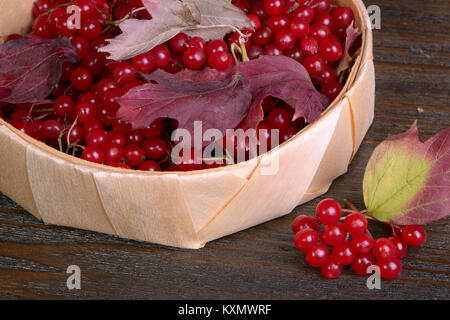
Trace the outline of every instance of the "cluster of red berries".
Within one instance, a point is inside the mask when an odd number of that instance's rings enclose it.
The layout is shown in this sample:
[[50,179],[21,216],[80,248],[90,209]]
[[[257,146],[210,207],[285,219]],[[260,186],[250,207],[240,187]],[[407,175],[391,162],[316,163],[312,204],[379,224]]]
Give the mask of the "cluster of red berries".
[[[316,208],[316,217],[301,215],[296,218],[291,226],[295,236],[294,242],[298,249],[305,252],[307,263],[313,267],[320,267],[323,278],[332,279],[338,277],[345,266],[349,265],[357,275],[367,275],[368,267],[375,265],[380,267],[381,278],[391,280],[397,278],[402,270],[401,260],[407,255],[407,247],[418,247],[426,241],[426,233],[423,227],[419,225],[412,225],[393,228],[394,236],[387,238],[379,238],[374,240],[368,229],[368,222],[366,216],[359,212],[353,212],[342,218],[342,211],[350,212],[353,210],[343,210],[338,202],[333,199],[323,199]],[[332,247],[330,255],[330,247]]]
[[304,65],[316,85],[321,92],[332,100],[336,98],[342,89],[334,70],[342,57],[347,28],[354,20],[354,14],[350,8],[341,6],[332,8],[329,0],[266,0],[262,1],[244,0],[234,0],[235,5],[248,12],[248,16],[251,20],[255,31],[245,42],[250,59],[255,58],[262,54],[269,55],[286,55],[296,60]]
[[[182,32],[169,41],[129,60],[117,62],[108,59],[107,54],[97,50],[107,44],[106,40],[116,36],[121,32],[116,23],[130,17],[137,19],[152,19],[139,0],[37,0],[33,8],[34,20],[31,33],[45,38],[68,37],[75,48],[80,60],[79,64],[64,63],[60,82],[55,86],[51,95],[43,103],[11,105],[0,102],[0,116],[23,132],[57,149],[92,162],[117,167],[154,171],[165,170],[184,171],[217,167],[223,164],[197,164],[193,152],[179,165],[173,164],[170,157],[172,145],[170,139],[171,134],[177,127],[177,121],[172,119],[159,119],[144,129],[133,130],[131,124],[114,117],[119,108],[118,98],[133,88],[145,82],[138,77],[137,72],[148,73],[161,68],[173,74],[186,68],[199,69],[208,65],[218,70],[225,70],[235,62],[231,53],[231,44],[244,41],[249,57],[254,60],[261,54],[272,55],[285,54],[304,64],[318,88],[333,101],[342,88],[333,69],[341,57],[346,28],[354,19],[352,11],[344,6],[332,9],[328,0],[293,1],[289,0],[238,0],[232,2],[247,13],[255,30],[243,30],[249,36],[242,38],[238,32],[221,39],[206,42],[198,37],[191,38]],[[258,125],[259,139],[271,146],[270,129],[280,129],[280,144],[291,138],[306,125],[303,118],[292,121],[294,110],[282,101],[269,97],[264,102],[265,119]],[[81,29],[75,29],[67,25],[71,21],[65,9],[70,5],[81,7]],[[22,35],[12,34],[5,41],[20,39]]]

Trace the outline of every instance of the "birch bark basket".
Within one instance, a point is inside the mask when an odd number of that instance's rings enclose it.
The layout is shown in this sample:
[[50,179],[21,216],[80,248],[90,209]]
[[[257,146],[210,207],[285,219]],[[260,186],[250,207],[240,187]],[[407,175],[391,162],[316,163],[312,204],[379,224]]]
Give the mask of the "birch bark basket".
[[[250,161],[222,168],[192,172],[149,173],[114,168],[90,163],[57,151],[27,136],[0,119],[0,191],[15,201],[36,217],[46,223],[84,229],[116,235],[120,237],[185,248],[200,248],[210,241],[265,222],[289,213],[297,206],[324,194],[329,188],[333,180],[347,171],[348,166],[373,120],[375,83],[372,49],[372,34],[364,4],[359,0],[338,0],[339,4],[351,7],[355,13],[356,25],[363,33],[362,51],[352,69],[348,80],[341,94],[316,122],[305,128],[294,137],[277,148],[264,155]],[[9,33],[25,33],[29,28],[33,0],[0,0],[0,43]],[[268,164],[279,163],[276,174],[267,174]]]

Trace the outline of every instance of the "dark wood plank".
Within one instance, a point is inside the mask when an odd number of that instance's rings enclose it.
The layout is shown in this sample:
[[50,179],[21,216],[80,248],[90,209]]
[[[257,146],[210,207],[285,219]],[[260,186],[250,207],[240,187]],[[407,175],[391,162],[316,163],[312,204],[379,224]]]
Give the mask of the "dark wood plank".
[[[427,226],[429,239],[423,247],[411,249],[404,263],[404,270],[400,278],[392,282],[382,281],[382,290],[368,290],[365,284],[366,279],[346,270],[338,280],[324,281],[318,271],[307,267],[304,257],[294,248],[290,225],[295,216],[302,213],[312,214],[319,199],[295,209],[290,215],[210,243],[204,249],[195,251],[168,248],[75,229],[44,225],[7,198],[0,194],[0,299],[34,298],[136,298],[237,299],[241,298],[262,299],[346,298],[395,299],[448,299],[450,292],[450,219],[445,219]],[[422,138],[429,138],[438,131],[450,126],[449,92],[450,88],[450,35],[449,31],[450,2],[446,0],[400,0],[396,1],[378,0],[375,4],[382,8],[382,29],[374,32],[377,89],[375,121],[362,145],[347,174],[337,179],[327,195],[338,199],[349,198],[359,207],[363,207],[361,184],[365,166],[374,148],[388,136],[405,131],[414,120],[418,120]],[[82,290],[69,291],[66,287],[66,268],[73,264],[80,265],[82,272]],[[374,234],[387,236],[390,231],[378,224],[370,224]],[[417,107],[423,108],[425,112],[419,113]]]

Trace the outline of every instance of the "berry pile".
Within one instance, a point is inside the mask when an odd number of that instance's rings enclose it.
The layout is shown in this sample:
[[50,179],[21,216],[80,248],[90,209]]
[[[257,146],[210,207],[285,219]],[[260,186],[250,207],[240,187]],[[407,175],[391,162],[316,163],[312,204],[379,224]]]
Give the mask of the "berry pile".
[[[316,217],[301,215],[296,218],[292,225],[292,230],[295,234],[294,242],[297,248],[305,253],[307,263],[313,267],[320,267],[323,277],[329,279],[337,278],[341,273],[344,266],[350,266],[357,275],[367,275],[367,268],[372,265],[376,265],[380,268],[381,278],[391,280],[397,278],[402,270],[401,260],[407,255],[407,247],[418,247],[426,241],[426,233],[423,227],[419,225],[399,226],[392,227],[393,237],[374,239],[369,231],[367,218],[363,213],[352,210],[341,209],[340,203],[333,199],[323,199],[316,208]],[[348,216],[342,217],[342,212],[349,212]]]
[[[61,78],[48,99],[37,104],[27,104],[11,105],[0,102],[0,116],[21,131],[59,150],[95,163],[118,167],[152,171],[172,171],[196,170],[216,167],[220,164],[194,164],[194,152],[179,165],[174,165],[171,161],[170,154],[172,146],[170,135],[177,127],[177,121],[172,119],[158,119],[145,129],[133,130],[130,124],[115,117],[119,107],[117,99],[132,88],[145,84],[136,73],[150,73],[160,68],[172,74],[187,68],[197,70],[207,66],[219,70],[225,70],[235,63],[231,50],[231,44],[244,42],[249,58],[254,59],[261,55],[287,55],[305,66],[318,89],[333,101],[343,88],[334,70],[342,56],[346,29],[354,20],[353,12],[348,7],[333,7],[328,0],[234,0],[234,4],[246,12],[255,30],[242,30],[248,36],[244,38],[238,33],[232,33],[225,38],[206,42],[201,38],[180,33],[169,41],[129,60],[117,62],[108,59],[107,54],[97,51],[121,32],[117,24],[128,18],[141,19],[152,19],[139,0],[37,0],[33,8],[34,20],[31,33],[45,38],[68,37],[75,48],[80,60],[79,64],[64,63]],[[282,101],[269,97],[264,102],[265,119],[259,124],[258,129],[266,133],[258,136],[270,145],[270,129],[280,129],[280,143],[285,142],[307,125],[302,117],[292,122],[294,110]],[[72,29],[65,8],[70,5],[77,5],[81,10],[81,29]],[[6,41],[21,39],[21,35],[11,34]]]

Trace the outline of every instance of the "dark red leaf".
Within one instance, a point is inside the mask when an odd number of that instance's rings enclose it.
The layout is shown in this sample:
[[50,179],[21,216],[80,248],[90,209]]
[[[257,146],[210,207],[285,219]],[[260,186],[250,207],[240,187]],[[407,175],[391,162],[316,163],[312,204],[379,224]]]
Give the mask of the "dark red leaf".
[[329,105],[329,100],[317,91],[312,82],[306,69],[298,62],[286,56],[261,56],[258,59],[239,64],[240,70],[249,81],[252,99],[248,115],[240,126],[243,129],[256,128],[259,122],[263,120],[264,114],[261,104],[266,97],[270,96],[284,100],[287,103],[295,110],[293,120],[304,117],[307,122],[312,122],[319,118],[322,112]]
[[168,117],[178,120],[179,126],[193,132],[194,121],[202,121],[203,131],[212,128],[220,130],[223,134],[226,129],[235,128],[247,114],[249,103],[251,99],[248,82],[242,74],[238,72],[236,68],[231,68],[226,72],[220,72],[210,69],[199,71],[185,70],[176,74],[173,74],[160,70],[144,76],[149,80],[157,83],[148,83],[132,89],[120,99],[121,107],[118,112],[117,117],[132,123],[134,128],[144,128],[160,117]]
[[295,109],[293,120],[303,117],[309,122],[316,120],[329,102],[327,98],[319,93],[315,88],[307,72],[301,64],[287,57],[263,56],[256,60],[241,63],[225,72],[220,72],[210,69],[199,71],[185,70],[176,74],[171,74],[161,70],[144,76],[151,82],[132,89],[120,99],[121,107],[117,114],[117,118],[131,122],[134,128],[144,128],[158,118],[167,117],[178,120],[180,127],[193,132],[194,121],[202,121],[203,130],[218,129],[224,135],[226,130],[238,127],[245,129],[255,129],[264,116],[261,104],[263,99],[269,95],[283,100]]
[[46,39],[33,35],[28,35],[22,39],[9,41],[0,46],[0,101],[14,104],[21,103],[32,103],[44,100],[51,92],[53,88],[59,81],[63,62],[68,61],[74,63],[78,61],[75,49],[68,38]]
[[336,70],[336,73],[338,76],[349,69],[352,65],[355,56],[358,50],[357,49],[358,45],[361,46],[361,33],[358,29],[354,28],[353,23],[347,27],[346,32],[346,38],[343,55]]

